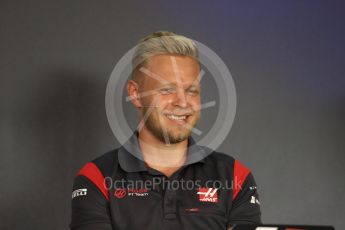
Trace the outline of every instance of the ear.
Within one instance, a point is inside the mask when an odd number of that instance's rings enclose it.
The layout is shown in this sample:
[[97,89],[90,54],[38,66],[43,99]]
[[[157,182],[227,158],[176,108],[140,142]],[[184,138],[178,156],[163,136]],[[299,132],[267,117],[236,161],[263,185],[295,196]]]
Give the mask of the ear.
[[127,84],[127,90],[128,94],[131,98],[131,101],[133,105],[137,108],[139,108],[143,107],[140,99],[139,88],[139,87],[138,83],[133,80],[129,80]]

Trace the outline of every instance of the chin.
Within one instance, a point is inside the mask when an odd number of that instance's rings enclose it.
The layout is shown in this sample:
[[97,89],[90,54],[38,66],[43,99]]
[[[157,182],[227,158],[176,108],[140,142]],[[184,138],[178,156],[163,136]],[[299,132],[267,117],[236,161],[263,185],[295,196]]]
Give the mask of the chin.
[[176,144],[184,141],[189,138],[171,138],[169,140],[171,145],[172,144]]
[[186,132],[186,133],[178,135],[169,135],[169,140],[171,144],[179,143],[188,139],[191,134],[190,132]]

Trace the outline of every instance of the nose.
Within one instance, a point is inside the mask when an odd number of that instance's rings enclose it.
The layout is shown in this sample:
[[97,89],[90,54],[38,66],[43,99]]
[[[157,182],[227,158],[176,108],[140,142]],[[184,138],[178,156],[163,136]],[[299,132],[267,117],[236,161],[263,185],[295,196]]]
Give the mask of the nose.
[[176,106],[183,107],[187,107],[187,95],[184,90],[184,89],[179,88],[177,91],[176,96],[174,101],[174,105]]

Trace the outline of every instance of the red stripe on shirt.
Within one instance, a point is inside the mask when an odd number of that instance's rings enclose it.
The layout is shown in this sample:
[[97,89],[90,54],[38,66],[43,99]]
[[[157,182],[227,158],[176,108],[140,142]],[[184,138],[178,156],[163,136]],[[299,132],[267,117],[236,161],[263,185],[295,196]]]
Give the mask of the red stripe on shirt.
[[235,199],[242,188],[243,184],[247,177],[250,172],[251,171],[240,162],[241,161],[235,160],[234,167],[234,176],[233,180],[234,182],[233,187],[234,185],[232,201],[233,200]]
[[104,177],[102,173],[97,166],[93,163],[88,163],[78,172],[77,176],[81,175],[84,176],[89,179],[92,183],[96,185],[96,186],[102,193],[108,202],[109,200],[109,194],[106,187]]

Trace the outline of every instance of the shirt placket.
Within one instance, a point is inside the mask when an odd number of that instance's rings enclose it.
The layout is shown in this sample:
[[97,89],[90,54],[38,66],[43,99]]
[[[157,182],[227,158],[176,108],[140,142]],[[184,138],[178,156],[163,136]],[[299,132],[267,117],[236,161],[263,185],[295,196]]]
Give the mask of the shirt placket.
[[177,204],[176,197],[176,191],[171,189],[169,189],[167,188],[164,194],[164,203],[163,207],[164,219],[171,220],[177,219],[176,218],[176,202]]

